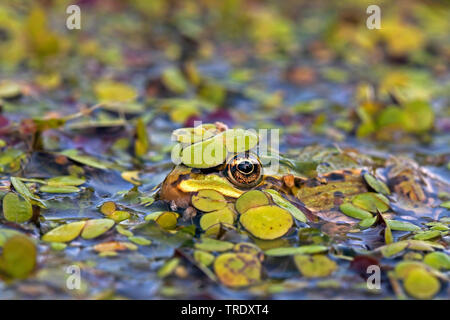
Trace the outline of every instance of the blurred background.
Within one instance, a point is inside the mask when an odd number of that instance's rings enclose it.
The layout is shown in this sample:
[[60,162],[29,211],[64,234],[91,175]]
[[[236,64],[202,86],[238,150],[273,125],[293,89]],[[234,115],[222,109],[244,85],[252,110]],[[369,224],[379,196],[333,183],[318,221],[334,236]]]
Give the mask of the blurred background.
[[[147,114],[145,124],[169,130],[192,124],[194,120],[213,121],[219,120],[231,125],[244,125],[256,127],[282,127],[291,143],[307,145],[314,142],[359,141],[381,142],[378,146],[385,147],[385,142],[394,142],[394,148],[421,145],[442,152],[449,143],[450,117],[449,101],[450,13],[448,1],[324,1],[160,0],[114,1],[110,0],[54,1],[5,1],[0,4],[0,91],[5,119],[15,121],[28,117],[58,118],[103,101],[112,100],[123,104],[109,108],[132,117]],[[81,8],[81,30],[66,29],[67,8],[72,3]],[[381,30],[368,30],[366,7],[376,3],[381,9]],[[98,112],[94,121],[112,121],[111,114]],[[21,92],[22,100],[11,103],[7,99]]]

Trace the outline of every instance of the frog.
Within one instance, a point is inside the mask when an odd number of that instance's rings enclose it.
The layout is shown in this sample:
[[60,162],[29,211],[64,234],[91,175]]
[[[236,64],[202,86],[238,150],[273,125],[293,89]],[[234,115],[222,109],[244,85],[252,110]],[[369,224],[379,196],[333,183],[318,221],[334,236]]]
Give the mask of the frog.
[[[412,172],[409,165],[401,165],[399,161],[374,159],[355,150],[342,150],[338,148],[306,147],[302,152],[288,156],[272,153],[268,156],[276,157],[278,164],[277,171],[265,165],[259,156],[250,148],[226,152],[226,156],[212,166],[194,166],[181,162],[177,163],[164,180],[159,189],[158,198],[170,204],[171,210],[182,210],[185,221],[193,218],[200,213],[192,205],[191,197],[203,189],[214,190],[220,193],[233,203],[246,192],[252,190],[274,190],[286,200],[302,211],[309,222],[323,221],[337,223],[355,224],[359,221],[346,215],[339,209],[341,204],[351,201],[357,195],[375,191],[365,179],[366,174],[384,178],[389,187],[390,198],[402,197],[417,207],[417,201],[424,207],[430,204],[430,196],[428,198],[421,182],[423,174],[418,166]],[[182,143],[177,150],[178,153],[188,146],[197,145],[221,135],[230,130],[224,123],[208,124],[201,128],[184,128],[175,134]],[[180,138],[180,131],[185,135]]]

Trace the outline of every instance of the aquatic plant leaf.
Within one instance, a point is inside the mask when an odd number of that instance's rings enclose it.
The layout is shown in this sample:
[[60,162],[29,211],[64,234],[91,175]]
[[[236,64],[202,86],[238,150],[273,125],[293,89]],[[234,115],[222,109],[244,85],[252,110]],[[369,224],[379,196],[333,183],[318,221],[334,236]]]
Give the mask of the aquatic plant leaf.
[[177,213],[169,211],[165,211],[167,212],[163,212],[160,214],[158,216],[155,220],[158,225],[162,228],[166,230],[172,230],[176,227],[179,215]]
[[450,257],[447,253],[443,252],[431,252],[433,253],[428,253],[424,258],[424,263],[438,270],[449,270],[450,268]]
[[114,212],[106,216],[111,219],[118,223],[119,222],[129,219],[131,216],[131,214],[129,212],[125,211],[117,210],[119,211],[114,211]]
[[57,176],[59,177],[54,177],[47,180],[47,184],[50,186],[78,186],[83,184],[87,181],[83,178],[81,178],[74,176]]
[[80,155],[77,150],[66,150],[60,153],[60,154],[65,156],[74,161],[94,168],[106,170],[109,166],[110,165],[97,159],[93,157],[85,155]]
[[438,237],[441,236],[441,232],[437,230],[428,230],[430,231],[426,231],[416,234],[414,237],[415,240],[430,240]]
[[136,245],[128,242],[116,241],[108,241],[110,242],[105,242],[97,244],[94,246],[94,250],[100,253],[107,252],[123,251],[128,250],[137,250],[138,248]]
[[293,225],[293,218],[289,212],[279,207],[270,205],[268,206],[262,206],[249,209],[245,213],[240,216],[240,222],[244,228],[257,238],[265,240],[270,240],[279,238],[286,234]]
[[227,151],[223,139],[223,135],[218,135],[209,139],[192,144],[183,149],[181,153],[181,157],[182,163],[189,167],[202,169],[211,168],[217,166],[221,164],[225,161],[227,155]]
[[16,194],[11,192],[6,194],[3,198],[3,214],[6,220],[18,223],[22,223],[28,221],[33,216],[32,207],[30,203],[24,199],[22,199]]
[[113,227],[115,223],[114,220],[108,219],[91,219],[86,222],[82,232],[81,237],[85,239],[92,239],[97,237],[101,235],[106,232]]
[[258,142],[258,136],[252,132],[248,130],[240,129],[230,129],[225,131],[224,136],[225,134],[225,141],[227,151],[231,153],[239,153],[250,150],[256,146]]
[[127,237],[131,237],[133,236],[133,232],[132,232],[124,227],[120,225],[116,225],[116,230],[118,233]]
[[10,99],[13,98],[18,97],[22,94],[22,90],[21,86],[17,83],[10,81],[3,81],[1,82],[0,83],[0,98]]
[[270,194],[272,198],[273,201],[279,206],[285,209],[291,213],[293,217],[297,219],[298,221],[306,223],[307,219],[304,213],[294,205],[287,200],[282,197],[277,191],[272,189],[267,189],[269,190],[265,190],[265,192]]
[[67,244],[66,243],[56,242],[52,242],[50,245],[52,249],[53,250],[57,251],[61,251],[65,249],[67,246]]
[[149,140],[147,133],[147,129],[145,123],[142,118],[137,119],[136,130],[135,151],[136,156],[139,157],[145,156],[149,150],[150,143]]
[[268,256],[279,256],[300,255],[311,254],[320,253],[328,251],[328,247],[320,245],[304,245],[306,246],[294,247],[283,247],[270,249],[264,252]]
[[400,279],[404,280],[409,274],[412,270],[417,269],[423,269],[425,268],[424,264],[418,261],[401,261],[395,265],[395,269],[394,269],[396,276]]
[[403,231],[419,231],[422,229],[421,228],[411,223],[403,221],[395,220],[386,220],[392,230]]
[[100,208],[101,213],[108,216],[112,214],[116,211],[117,206],[116,205],[113,201],[107,201],[102,204]]
[[210,128],[207,124],[203,124],[200,128],[198,127],[180,128],[173,131],[172,136],[177,141],[183,143],[190,144],[205,140],[214,136],[216,127]]
[[202,215],[202,216],[200,220],[200,225],[203,230],[206,230],[212,226],[217,224],[222,223],[230,225],[233,225],[235,218],[235,214],[230,208],[226,207],[225,208],[208,213]]
[[215,256],[212,254],[208,252],[200,250],[195,250],[194,253],[194,257],[195,261],[207,267],[211,265],[214,261],[215,260]]
[[17,235],[8,239],[3,246],[3,251],[0,257],[0,272],[5,274],[10,277],[21,279],[26,278],[34,269],[36,265],[37,253],[36,247],[32,240],[25,236],[21,235]]
[[371,227],[377,220],[379,218],[376,216],[371,217],[373,218],[368,218],[364,219],[359,222],[359,226],[364,229],[367,228]]
[[19,178],[15,177],[10,177],[10,180],[15,189],[24,199],[32,202],[42,208],[46,208],[46,206],[45,202],[31,192],[28,188]]
[[384,230],[384,236],[385,242],[386,244],[390,244],[394,242],[394,237],[393,239],[392,231],[389,224],[383,215],[379,212],[378,214],[385,227]]
[[441,286],[439,281],[430,273],[426,270],[417,268],[418,269],[411,270],[404,281],[404,287],[406,292],[411,296],[418,299],[429,299],[435,296],[440,289]]
[[121,173],[121,177],[125,180],[133,184],[134,185],[140,186],[142,183],[139,178],[139,171],[125,171]]
[[242,243],[237,243],[233,248],[234,253],[235,252],[246,253],[251,254],[257,257],[261,261],[265,260],[264,259],[264,254],[262,250],[255,244],[246,242],[240,242]]
[[137,96],[137,91],[132,87],[126,84],[118,82],[106,80],[98,82],[95,86],[94,90],[99,101],[103,103],[128,102],[135,100]]
[[325,255],[318,254],[320,255],[294,255],[294,261],[301,274],[305,277],[310,278],[315,278],[326,277],[332,274],[338,267],[336,263]]
[[434,249],[443,249],[444,247],[439,244],[427,241],[415,240],[404,240],[396,242],[380,247],[375,250],[380,251],[384,257],[388,258],[393,256],[401,252],[407,248],[412,250],[423,251],[434,251]]
[[197,209],[206,212],[210,212],[218,210],[225,208],[227,204],[226,200],[222,194],[214,190],[208,189],[203,189],[205,190],[200,190],[197,194],[192,196],[191,201],[193,206]]
[[170,276],[180,264],[180,259],[178,258],[173,258],[168,260],[164,263],[164,264],[157,272],[157,276],[160,278],[164,278]]
[[172,67],[164,70],[162,74],[161,80],[169,89],[175,93],[180,94],[186,92],[188,88],[188,83],[179,69]]
[[43,241],[50,242],[68,242],[73,240],[79,236],[86,223],[85,221],[74,222],[65,224],[53,229],[45,234],[42,238]]
[[129,240],[134,243],[140,245],[144,245],[146,246],[151,244],[152,242],[152,241],[143,237],[137,236],[129,236],[128,239]]
[[74,186],[66,185],[68,186],[47,185],[43,185],[45,186],[41,186],[39,190],[40,192],[60,194],[76,193],[80,191],[80,189]]
[[9,239],[14,236],[19,236],[23,235],[22,233],[13,229],[1,228],[0,229],[0,247],[2,247],[8,239]]
[[395,255],[401,252],[408,247],[408,242],[404,241],[399,241],[401,242],[397,242],[393,243],[380,247],[380,249],[384,257],[390,257]]
[[245,253],[224,253],[217,257],[214,262],[214,271],[220,282],[226,286],[235,288],[248,286],[259,282],[261,278],[261,264],[257,257],[251,254]]
[[213,252],[215,251],[220,252],[227,251],[232,249],[234,245],[230,242],[224,241],[208,238],[204,238],[199,242],[195,243],[194,247],[197,249],[205,251],[209,251]]
[[404,104],[406,121],[406,130],[408,131],[417,133],[426,131],[432,128],[434,121],[434,113],[433,109],[429,103],[425,101],[417,100],[412,100],[414,101],[409,101]]
[[345,214],[350,217],[362,220],[369,219],[373,218],[373,216],[370,212],[363,209],[357,207],[350,203],[344,203],[340,205],[340,210]]
[[235,205],[237,211],[241,214],[245,213],[248,209],[260,206],[269,205],[269,200],[267,196],[264,192],[257,190],[251,190],[244,193],[236,200]]
[[378,211],[383,212],[387,211],[389,208],[389,200],[380,194],[369,192],[366,193],[358,194],[353,198],[352,203],[354,205],[370,212],[375,213]]
[[384,195],[390,195],[390,191],[387,185],[383,182],[377,179],[373,176],[367,173],[365,175],[364,173],[364,178],[368,185],[375,191]]

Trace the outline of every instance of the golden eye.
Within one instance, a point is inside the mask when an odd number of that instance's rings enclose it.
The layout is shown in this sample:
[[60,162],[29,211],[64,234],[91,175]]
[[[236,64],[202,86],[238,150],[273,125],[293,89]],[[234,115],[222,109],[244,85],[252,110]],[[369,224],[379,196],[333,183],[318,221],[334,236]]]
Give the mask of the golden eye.
[[233,157],[227,162],[226,169],[226,174],[229,181],[238,186],[244,188],[248,188],[252,187],[256,185],[260,182],[262,175],[262,167],[260,162],[256,156],[251,154],[246,153],[244,154],[239,154]]

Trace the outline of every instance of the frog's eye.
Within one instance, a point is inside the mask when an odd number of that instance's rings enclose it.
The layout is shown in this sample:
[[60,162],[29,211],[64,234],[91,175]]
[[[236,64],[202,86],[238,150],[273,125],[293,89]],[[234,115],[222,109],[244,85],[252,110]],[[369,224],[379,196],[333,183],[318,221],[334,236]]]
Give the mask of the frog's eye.
[[231,158],[227,163],[226,170],[226,174],[229,181],[238,186],[244,188],[248,188],[252,187],[256,185],[260,182],[262,175],[262,167],[260,162],[256,156],[246,153],[248,154],[239,154]]

